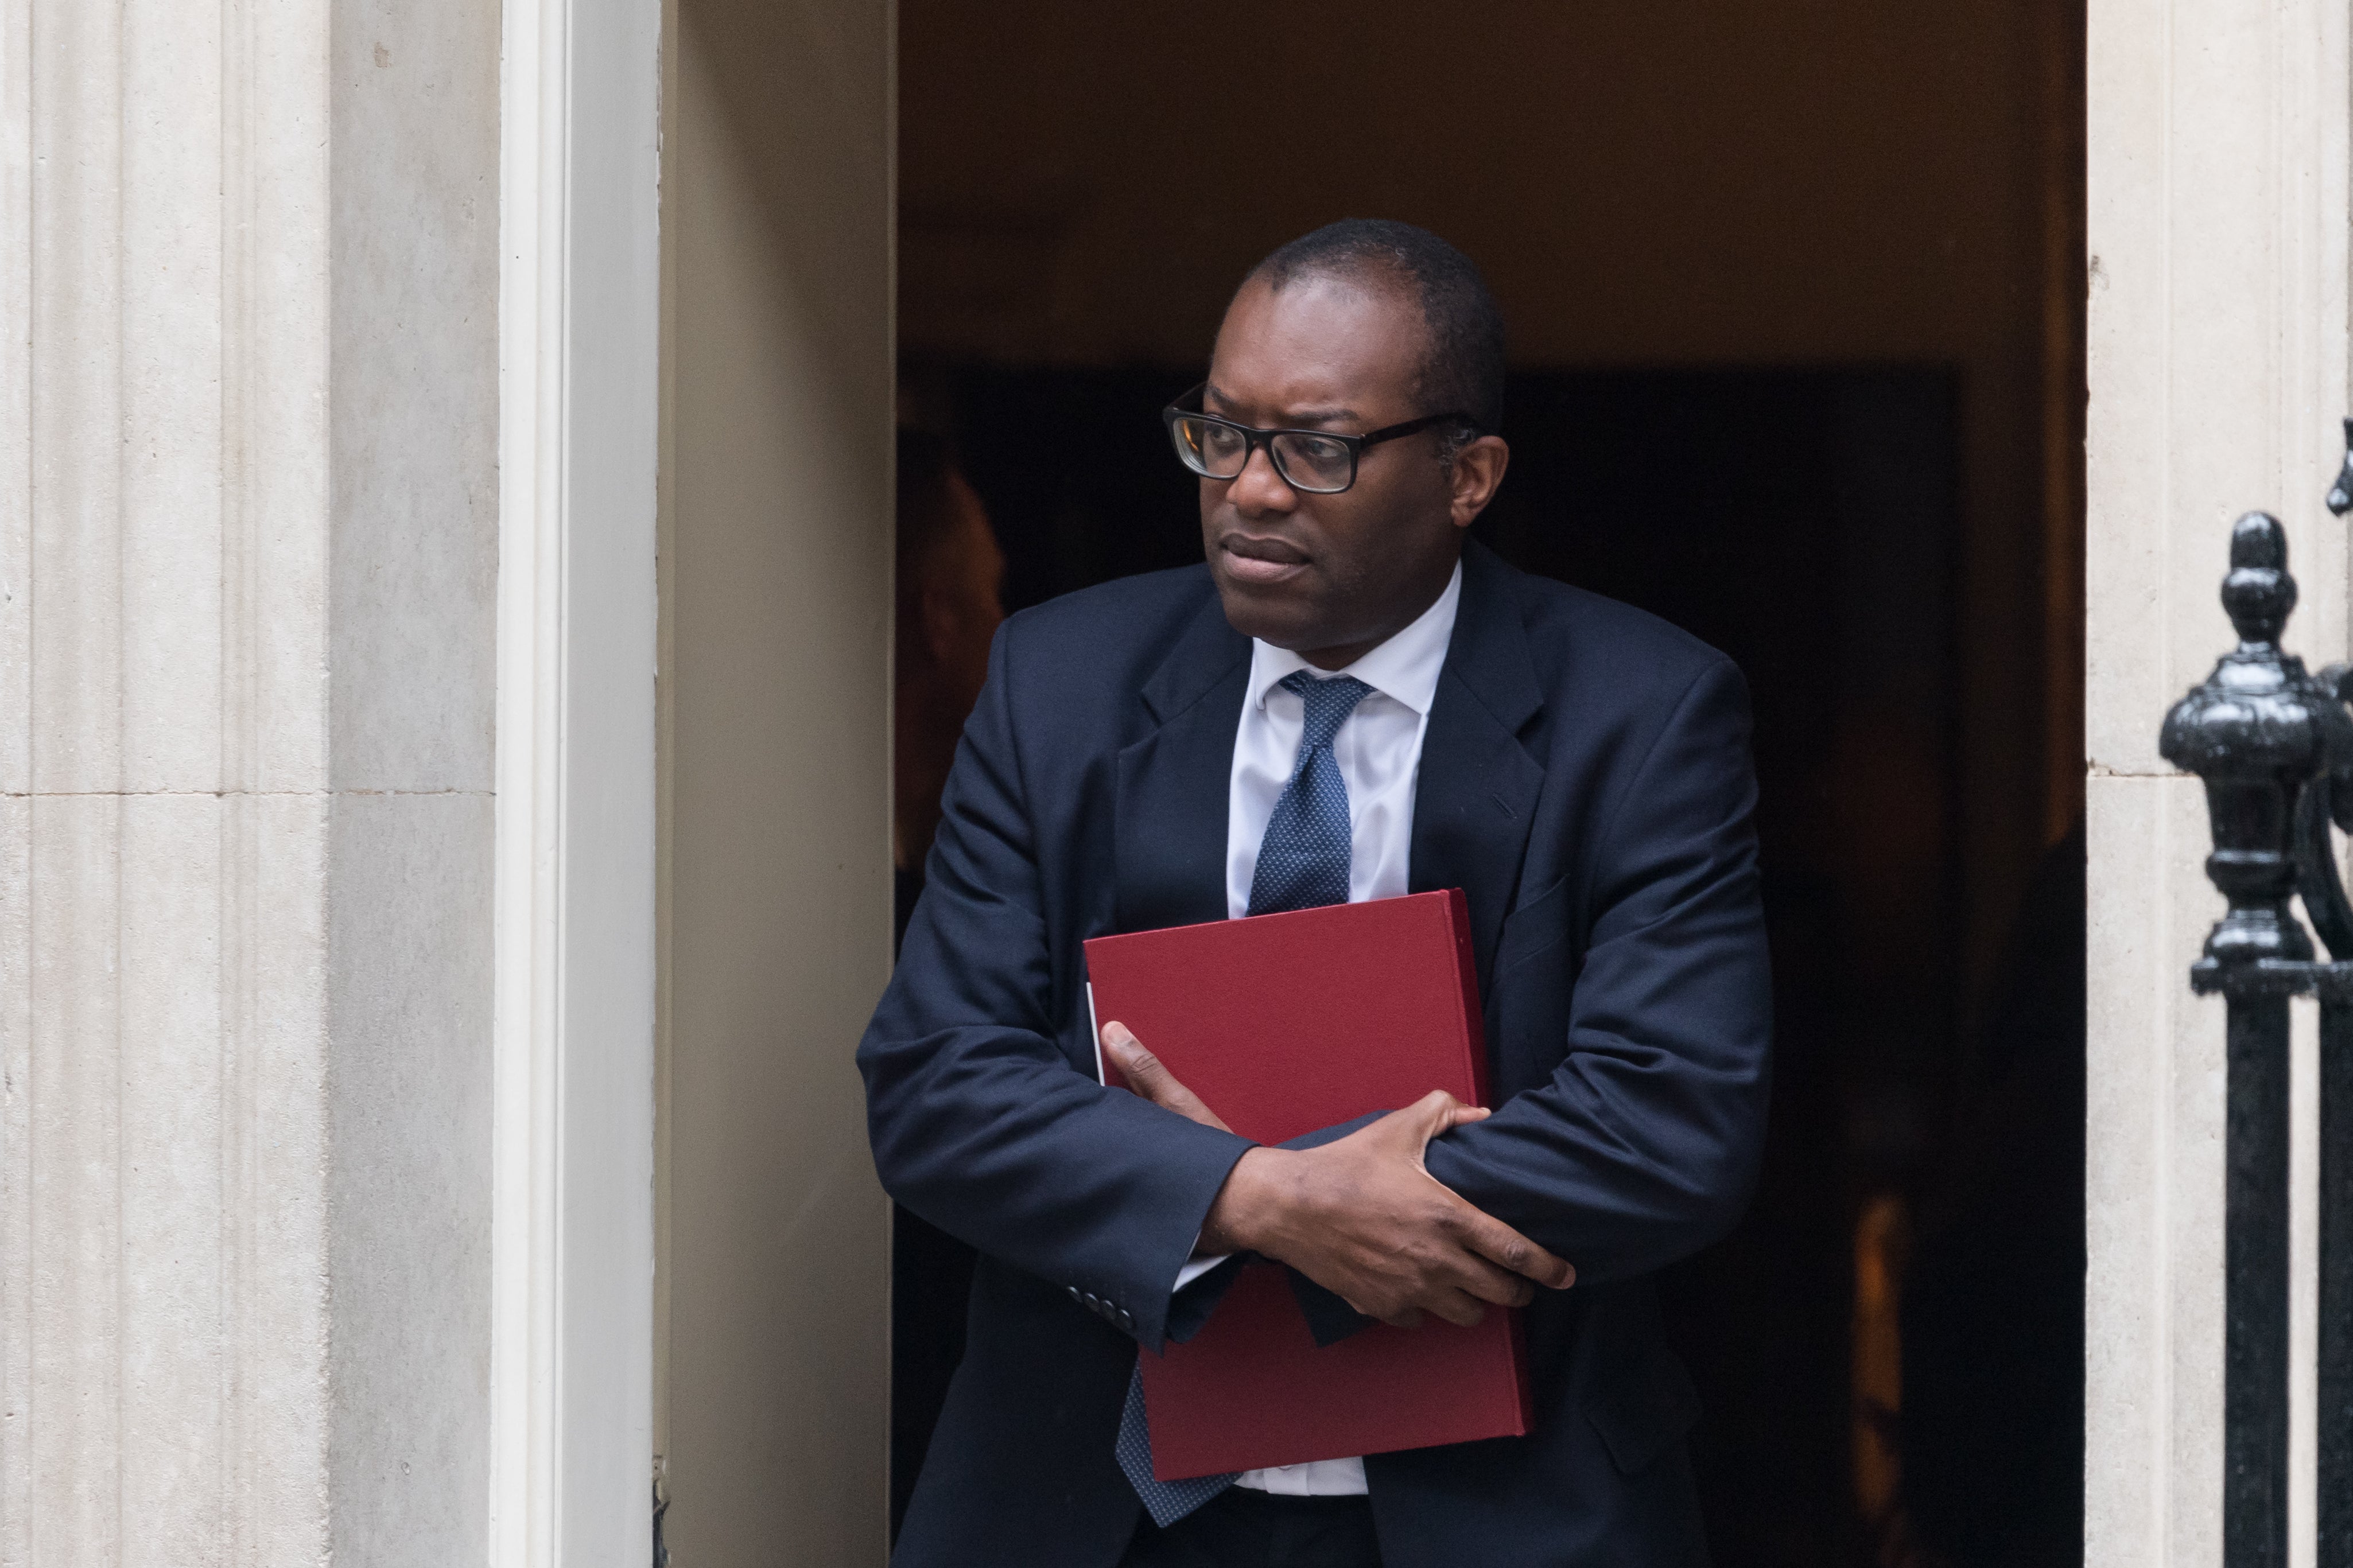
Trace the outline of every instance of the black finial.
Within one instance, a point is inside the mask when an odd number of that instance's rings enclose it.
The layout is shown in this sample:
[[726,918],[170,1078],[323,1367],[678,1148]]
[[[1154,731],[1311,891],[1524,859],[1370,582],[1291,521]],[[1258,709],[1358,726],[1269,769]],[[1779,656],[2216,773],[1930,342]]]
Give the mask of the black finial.
[[2326,500],[2328,510],[2337,515],[2343,516],[2353,510],[2353,417],[2343,421],[2347,450],[2339,473]]
[[2233,527],[2230,549],[2231,570],[2222,584],[2221,601],[2243,645],[2275,645],[2298,597],[2295,583],[2286,571],[2286,541],[2284,528],[2275,517],[2257,510],[2242,516]]
[[2285,532],[2274,516],[2253,511],[2234,524],[2221,598],[2242,640],[2168,715],[2160,739],[2161,755],[2203,780],[2215,849],[2206,869],[2230,902],[2229,911],[2209,936],[2201,971],[2210,977],[2224,966],[2264,960],[2304,961],[2313,954],[2309,939],[2287,905],[2300,880],[2294,841],[2303,792],[2318,774],[2353,773],[2353,718],[2332,683],[2319,682],[2277,644],[2297,594],[2288,571]]

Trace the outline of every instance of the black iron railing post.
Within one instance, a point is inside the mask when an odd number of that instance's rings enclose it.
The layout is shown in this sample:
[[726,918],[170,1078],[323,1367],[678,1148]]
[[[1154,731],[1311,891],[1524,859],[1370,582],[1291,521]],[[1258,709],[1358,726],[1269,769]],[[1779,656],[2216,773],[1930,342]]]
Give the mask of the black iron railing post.
[[[2298,816],[2299,883],[2308,913],[2336,963],[2324,967],[2316,987],[2320,1000],[2320,1111],[2316,1412],[2317,1568],[2353,1568],[2353,913],[2338,878],[2329,834],[2330,823],[2353,831],[2353,782],[2339,762],[2315,782]],[[2339,518],[2353,512],[2353,417],[2343,420],[2346,456],[2325,504]],[[2322,682],[2340,701],[2353,696],[2353,668],[2337,666],[2323,672]]]
[[2353,1568],[2353,984],[2342,974],[2324,975],[2321,989],[2321,1089],[2317,1389],[2317,1568]]
[[2285,1568],[2287,1562],[2289,1360],[2288,1355],[2288,1001],[2285,995],[2230,995],[2228,1003],[2224,1561],[2227,1568]]
[[[2318,1568],[2353,1568],[2353,912],[2338,876],[2329,829],[2353,819],[2353,780],[2337,759],[2308,784],[2297,813],[2298,884],[2307,914],[2337,963],[2315,965],[2320,1005],[2318,1241],[2318,1324],[2316,1366]],[[2353,690],[2353,668],[2339,665],[2323,672],[2320,683],[2341,701]]]
[[[2314,679],[2278,643],[2296,596],[2280,523],[2255,512],[2235,524],[2222,599],[2241,641],[2168,715],[2159,744],[2165,757],[2204,781],[2214,847],[2206,870],[2230,904],[2192,971],[2193,989],[2223,995],[2228,1006],[2224,1568],[2284,1568],[2287,1558],[2288,1072],[2289,997],[2318,989],[2325,998],[2324,1033],[2336,1042],[2353,1036],[2353,965],[2314,963],[2312,943],[2287,904],[2297,890],[2338,958],[2353,957],[2353,919],[2335,871],[2327,831],[2337,803],[2353,807],[2353,721],[2333,679]],[[2323,1518],[2345,1514],[2346,1432],[2325,1430]],[[2323,1374],[2353,1358],[2346,1328],[2327,1320],[2353,1292],[2331,1293],[2325,1278]],[[2353,1271],[2353,1259],[2340,1245],[2323,1270]],[[2323,1230],[2348,1223],[2343,1205],[2332,1205]],[[2332,1082],[2345,1076],[2343,1051],[2331,1052]],[[2353,1105],[2339,1094],[2331,1108],[2343,1124]],[[2353,1182],[2353,1173],[2331,1163],[2335,1182]],[[2334,1561],[2324,1526],[2323,1568]]]

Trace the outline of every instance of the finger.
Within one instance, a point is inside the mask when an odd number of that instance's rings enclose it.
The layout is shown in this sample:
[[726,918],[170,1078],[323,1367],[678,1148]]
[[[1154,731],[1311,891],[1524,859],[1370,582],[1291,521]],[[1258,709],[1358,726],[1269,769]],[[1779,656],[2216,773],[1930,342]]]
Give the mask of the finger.
[[1505,1307],[1525,1307],[1534,1298],[1535,1287],[1528,1278],[1495,1265],[1474,1252],[1461,1251],[1453,1256],[1442,1277],[1456,1289],[1489,1303]]
[[1392,1140],[1419,1165],[1430,1140],[1456,1127],[1485,1119],[1491,1112],[1485,1108],[1464,1104],[1447,1091],[1435,1089],[1400,1114],[1383,1118],[1364,1131],[1379,1131],[1382,1137]]
[[1114,1020],[1103,1026],[1102,1037],[1104,1048],[1120,1068],[1130,1088],[1141,1096],[1165,1105],[1170,1097],[1190,1093],[1123,1023]]
[[1422,1316],[1419,1310],[1409,1305],[1400,1305],[1386,1311],[1344,1294],[1340,1297],[1349,1308],[1360,1315],[1399,1328],[1414,1328],[1419,1325]]
[[1576,1281],[1574,1268],[1503,1223],[1464,1204],[1458,1218],[1460,1238],[1473,1252],[1509,1271],[1554,1289],[1566,1289]]
[[1483,1321],[1486,1311],[1486,1303],[1458,1289],[1441,1289],[1423,1299],[1421,1305],[1448,1322],[1465,1328],[1474,1327]]
[[1114,1020],[1103,1026],[1103,1042],[1132,1089],[1153,1103],[1201,1124],[1229,1131],[1230,1128],[1181,1082],[1122,1024]]
[[1430,1140],[1455,1125],[1456,1113],[1468,1108],[1444,1089],[1432,1089],[1399,1116],[1383,1119],[1376,1127],[1390,1122],[1398,1124],[1391,1136],[1410,1137],[1416,1154]]

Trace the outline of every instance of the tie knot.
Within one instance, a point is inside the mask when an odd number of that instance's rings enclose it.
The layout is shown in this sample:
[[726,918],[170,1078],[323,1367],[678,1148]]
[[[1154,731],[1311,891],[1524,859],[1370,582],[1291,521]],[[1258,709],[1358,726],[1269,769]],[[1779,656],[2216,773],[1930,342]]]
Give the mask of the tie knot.
[[1330,745],[1339,728],[1359,702],[1374,689],[1366,683],[1345,675],[1321,679],[1303,669],[1282,678],[1280,686],[1300,696],[1306,710],[1301,745],[1302,754]]

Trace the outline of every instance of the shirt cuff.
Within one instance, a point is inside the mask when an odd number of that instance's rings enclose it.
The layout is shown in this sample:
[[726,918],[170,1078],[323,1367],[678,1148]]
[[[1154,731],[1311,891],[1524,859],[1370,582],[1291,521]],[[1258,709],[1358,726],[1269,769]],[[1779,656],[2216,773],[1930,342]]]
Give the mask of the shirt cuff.
[[1202,1276],[1226,1260],[1230,1255],[1198,1256],[1188,1259],[1180,1268],[1171,1292],[1182,1290]]

